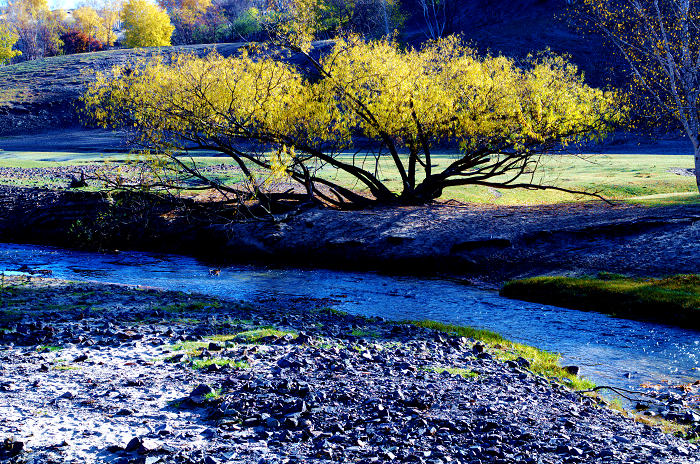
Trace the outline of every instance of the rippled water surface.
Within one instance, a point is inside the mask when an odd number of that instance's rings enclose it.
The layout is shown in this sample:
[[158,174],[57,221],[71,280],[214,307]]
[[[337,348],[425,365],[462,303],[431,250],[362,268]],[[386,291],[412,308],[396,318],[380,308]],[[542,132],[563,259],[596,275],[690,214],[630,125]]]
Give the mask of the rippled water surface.
[[645,382],[686,383],[700,379],[700,332],[653,324],[612,318],[604,315],[506,299],[494,292],[448,280],[322,270],[270,269],[248,266],[234,266],[222,268],[220,277],[211,277],[207,266],[190,257],[130,252],[112,254],[90,253],[26,245],[0,244],[0,270],[13,271],[24,265],[31,268],[48,269],[58,278],[153,286],[173,290],[203,293],[219,297],[248,300],[273,296],[289,296],[331,298],[338,301],[335,307],[352,313],[382,316],[391,319],[430,319],[494,330],[513,340],[562,353],[564,363],[582,366],[582,374],[599,383],[633,388]]

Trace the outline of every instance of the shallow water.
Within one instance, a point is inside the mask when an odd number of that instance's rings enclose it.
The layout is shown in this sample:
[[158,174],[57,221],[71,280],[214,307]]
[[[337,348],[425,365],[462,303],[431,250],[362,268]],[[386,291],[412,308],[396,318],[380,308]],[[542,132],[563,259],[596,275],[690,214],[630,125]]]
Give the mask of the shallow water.
[[563,363],[580,365],[583,375],[600,384],[634,388],[643,383],[687,383],[700,379],[700,332],[655,324],[619,319],[596,313],[584,312],[502,298],[496,292],[465,285],[449,280],[323,270],[288,269],[271,269],[249,266],[222,267],[220,277],[210,277],[208,265],[189,257],[132,252],[121,252],[113,254],[91,253],[28,245],[0,244],[0,271],[16,271],[23,265],[33,268],[51,270],[56,278],[152,286],[166,289],[203,293],[219,297],[247,300],[274,297],[308,297],[333,299],[335,308],[358,314],[382,316],[389,319],[429,319],[493,330],[510,339],[563,354]]

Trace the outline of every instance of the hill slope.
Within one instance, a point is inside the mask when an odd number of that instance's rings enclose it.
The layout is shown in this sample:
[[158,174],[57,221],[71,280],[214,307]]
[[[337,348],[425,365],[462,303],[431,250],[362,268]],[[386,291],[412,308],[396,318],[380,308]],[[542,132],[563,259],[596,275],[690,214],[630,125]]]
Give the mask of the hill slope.
[[214,49],[225,55],[229,55],[239,48],[242,44],[218,44],[211,45],[179,46],[137,50],[113,50],[65,56],[60,56],[24,62],[0,68],[0,136],[15,135],[77,125],[79,120],[75,104],[94,70],[107,70],[116,65],[125,64],[139,56],[160,54],[166,56],[184,52],[190,52],[203,55]]

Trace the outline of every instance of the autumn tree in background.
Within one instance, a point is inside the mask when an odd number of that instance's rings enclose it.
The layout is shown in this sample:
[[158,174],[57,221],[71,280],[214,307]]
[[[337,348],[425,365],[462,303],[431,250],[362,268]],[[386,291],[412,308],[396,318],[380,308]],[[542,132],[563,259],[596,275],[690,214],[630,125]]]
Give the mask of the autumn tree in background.
[[114,28],[119,18],[120,4],[116,2],[105,1],[88,5],[84,5],[78,8],[73,11],[74,26],[77,30],[99,42],[107,46],[113,46],[117,37]]
[[21,51],[14,49],[14,47],[20,37],[12,30],[6,24],[0,23],[0,65],[6,64],[14,57],[21,55]]
[[104,44],[93,37],[89,36],[81,31],[76,29],[72,29],[60,35],[63,43],[63,52],[68,55],[71,54],[82,53],[96,51],[100,51],[104,48]]
[[175,28],[175,34],[177,38],[177,43],[190,44],[196,42],[196,31],[198,27],[205,26],[203,19],[208,11],[212,6],[212,0],[159,0],[158,4],[167,11]]
[[18,37],[17,46],[22,53],[24,59],[30,60],[59,54],[61,49],[60,35],[64,29],[65,13],[61,10],[50,11],[47,0],[10,0],[7,8],[6,23]]
[[[249,192],[257,198],[271,198],[276,180],[294,181],[306,197],[343,207],[380,203],[422,204],[440,197],[445,188],[469,184],[505,188],[558,188],[538,184],[533,175],[543,155],[559,151],[563,145],[603,137],[622,117],[615,95],[587,86],[575,67],[558,56],[542,56],[521,67],[508,57],[480,57],[454,37],[427,44],[421,50],[402,50],[391,38],[368,42],[356,36],[336,39],[332,49],[319,60],[306,53],[307,65],[296,65],[280,58],[275,49],[226,58],[213,54],[203,58],[188,55],[176,57],[172,62],[145,60],[125,71],[122,67],[98,76],[83,100],[98,125],[131,129],[137,146],[149,153],[155,167],[170,167],[175,173],[167,182],[160,177],[156,184],[185,187],[192,178],[227,195],[243,196],[241,185],[223,184],[183,156],[192,150],[213,150],[229,156],[240,169]],[[448,146],[454,155],[438,166],[433,149]],[[311,80],[303,74],[309,66],[315,67],[317,77]],[[394,174],[400,179],[396,184],[385,180]],[[306,50],[310,46],[297,42],[296,50]],[[349,150],[356,152],[353,156],[342,155]]]
[[[75,28],[84,36],[88,38],[93,38],[99,42],[98,36],[101,27],[102,21],[98,13],[94,8],[87,6],[83,6],[73,10],[73,18],[75,22]],[[89,40],[84,40],[79,35],[73,34],[71,38],[75,38],[74,43],[68,48],[79,49],[83,47],[78,43],[83,40],[84,44],[89,48],[85,51],[92,51],[92,42]]]
[[171,23],[170,18],[165,10],[147,0],[127,0],[123,7],[121,15],[125,36],[124,45],[129,48],[167,46],[171,44],[171,38],[174,28]]
[[283,42],[298,45],[302,43],[308,43],[311,37],[320,38],[331,38],[340,32],[349,32],[362,34],[367,37],[378,37],[391,35],[401,23],[400,5],[398,0],[267,0],[266,25],[269,31]]
[[582,20],[602,33],[621,54],[629,67],[637,94],[644,97],[643,107],[666,115],[679,123],[693,146],[696,182],[700,192],[700,2],[688,0],[581,0],[575,4]]
[[99,32],[96,38],[104,44],[108,46],[113,46],[117,39],[117,35],[115,28],[120,19],[122,8],[122,0],[102,0],[96,4],[96,10],[101,20]]

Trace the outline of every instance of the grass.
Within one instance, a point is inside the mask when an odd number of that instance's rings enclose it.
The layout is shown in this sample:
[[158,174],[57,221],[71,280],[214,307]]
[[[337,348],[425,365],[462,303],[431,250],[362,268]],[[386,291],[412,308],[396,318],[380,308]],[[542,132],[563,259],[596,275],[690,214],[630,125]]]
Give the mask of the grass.
[[0,104],[7,102],[19,104],[49,102],[61,99],[69,99],[77,97],[90,79],[90,71],[99,70],[108,70],[114,66],[127,64],[136,57],[153,54],[167,56],[182,52],[190,52],[202,55],[215,47],[224,55],[230,55],[239,47],[235,44],[223,44],[215,46],[207,45],[181,46],[146,49],[126,49],[58,56],[36,60],[22,62],[12,65],[0,67]]
[[[670,155],[659,156],[647,155],[627,155],[613,154],[589,156],[584,158],[571,156],[545,156],[535,177],[536,182],[572,189],[599,193],[609,199],[634,201],[636,197],[646,198],[652,195],[668,195],[663,204],[667,204],[675,202],[694,203],[700,202],[700,196],[691,194],[697,193],[694,177],[685,177],[669,172],[670,168],[679,167],[688,168],[692,167],[692,156]],[[461,202],[498,205],[534,205],[589,201],[590,197],[555,191],[544,191],[496,189],[477,186],[448,187],[442,196],[442,200],[453,199]],[[380,163],[381,178],[393,189],[398,189],[400,185],[400,178],[388,161]],[[438,170],[445,167],[455,158],[449,155],[438,155],[433,158]],[[339,172],[334,179],[347,186],[354,187],[354,180],[345,174]],[[654,205],[654,201],[642,200],[640,204]],[[335,175],[334,172],[327,171],[327,175]]]
[[433,321],[423,320],[425,321],[409,321],[405,323],[453,335],[471,338],[483,342],[489,349],[492,355],[501,360],[514,360],[521,356],[530,362],[530,371],[561,382],[575,390],[585,390],[593,388],[595,385],[587,379],[572,375],[563,369],[559,364],[560,356],[534,347],[510,341],[495,332]]
[[201,300],[203,301],[198,301],[174,303],[163,306],[155,307],[154,309],[170,313],[179,313],[193,311],[201,311],[206,309],[219,308],[222,306],[221,302],[214,300]]
[[595,277],[538,277],[507,282],[501,290],[501,294],[506,297],[588,311],[596,311],[624,318],[659,322],[697,330],[700,330],[700,275],[678,275],[665,278],[634,278],[611,274],[600,274]]
[[318,308],[314,310],[315,312],[326,315],[333,316],[343,317],[348,315],[350,313],[348,313],[344,311],[329,307],[321,307],[323,308]]
[[480,375],[468,369],[451,367],[427,367],[422,369],[438,373],[447,372],[453,375],[459,375],[465,378],[475,378]]
[[38,347],[37,345],[36,351],[42,353],[59,351],[64,349],[64,347],[60,346],[43,345],[39,345]]
[[[569,156],[556,156],[544,157],[536,181],[576,190],[595,191],[610,199],[648,206],[657,206],[675,204],[696,204],[700,202],[693,177],[680,176],[667,170],[674,167],[691,167],[693,157],[676,155],[655,156],[651,155],[614,155],[595,155],[585,159]],[[453,199],[461,202],[501,206],[554,204],[590,200],[590,197],[555,191],[543,191],[496,189],[478,186],[463,186],[446,188],[441,200]],[[125,156],[112,153],[78,153],[0,152],[0,167],[51,167],[108,161],[115,162],[125,161]],[[388,160],[380,163],[380,176],[392,190],[400,188],[400,179]],[[321,170],[323,174],[344,186],[362,190],[352,177],[326,167]],[[232,163],[227,157],[199,154],[190,160],[201,167]],[[233,185],[242,181],[241,173],[234,169],[207,174],[227,185]],[[41,184],[51,184],[48,179],[29,176],[17,180],[9,178],[0,182],[35,186]],[[449,155],[438,155],[433,159],[438,167],[445,167],[454,157]],[[65,180],[55,180],[56,185],[65,184]],[[342,159],[352,160],[341,154]],[[189,163],[189,158],[182,161]]]
[[647,416],[637,411],[632,411],[624,408],[620,399],[616,398],[609,400],[599,397],[608,408],[617,411],[623,415],[643,424],[658,428],[664,433],[673,434],[682,438],[687,437],[691,427],[687,424],[683,424],[673,421],[665,419],[659,416]]
[[298,335],[295,331],[280,330],[270,327],[259,328],[229,335],[220,335],[209,337],[211,340],[224,342],[229,341],[235,341],[245,343],[256,343],[261,341],[262,339],[273,336],[278,338],[286,335],[290,335],[295,339]]
[[368,338],[378,338],[379,334],[375,331],[370,331],[358,329],[355,329],[350,332],[350,335],[357,337]]
[[192,368],[197,370],[206,368],[212,365],[215,365],[223,367],[228,367],[236,369],[246,369],[250,367],[248,363],[243,361],[237,361],[232,359],[222,358],[211,358],[213,359],[199,360],[195,360],[192,364]]

